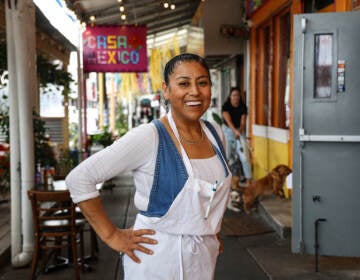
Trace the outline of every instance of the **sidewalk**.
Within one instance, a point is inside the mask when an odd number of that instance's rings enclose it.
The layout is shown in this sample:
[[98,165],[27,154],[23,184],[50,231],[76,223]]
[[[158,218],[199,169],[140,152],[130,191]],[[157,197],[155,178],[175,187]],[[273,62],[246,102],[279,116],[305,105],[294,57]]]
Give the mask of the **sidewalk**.
[[353,279],[360,279],[360,258],[319,256],[318,259],[318,272],[315,272],[315,256],[311,255],[306,255],[296,254],[291,252],[291,235],[292,219],[291,214],[292,212],[290,200],[280,200],[279,198],[271,197],[261,201],[258,210],[261,216],[274,228],[281,240],[264,246],[250,247],[248,250],[259,266],[263,269],[270,279],[315,279],[335,279],[340,280]]
[[[338,279],[336,280],[360,279],[360,258],[319,257],[318,266],[319,272],[315,273],[315,261],[314,256],[293,254],[290,247],[291,239],[291,201],[277,201],[272,198],[261,202],[258,211],[251,214],[250,219],[258,219],[266,215],[264,219],[273,227],[275,231],[261,234],[237,237],[222,236],[225,251],[219,257],[214,280],[235,280],[239,279],[250,280],[261,280],[266,279],[287,280],[292,279],[297,280]],[[115,187],[111,189],[102,190],[101,196],[104,206],[110,217],[119,227],[128,227],[133,224],[135,216],[137,212],[133,204],[134,187],[131,176],[123,176],[113,180]],[[98,261],[89,262],[93,271],[80,274],[82,280],[109,279],[114,279],[115,272],[118,255],[106,246],[103,242],[99,241],[100,251]],[[30,267],[15,269],[10,266],[10,258],[8,255],[6,265],[0,266],[0,280],[8,280],[29,279]],[[53,280],[74,279],[72,266],[46,274],[42,274],[36,279],[43,280]],[[246,214],[227,211],[225,215],[237,218]],[[85,236],[87,243],[85,249],[89,253],[88,235]],[[201,279],[201,277],[194,276],[194,280]],[[122,279],[119,274],[118,280]],[[0,231],[4,228],[1,226]]]

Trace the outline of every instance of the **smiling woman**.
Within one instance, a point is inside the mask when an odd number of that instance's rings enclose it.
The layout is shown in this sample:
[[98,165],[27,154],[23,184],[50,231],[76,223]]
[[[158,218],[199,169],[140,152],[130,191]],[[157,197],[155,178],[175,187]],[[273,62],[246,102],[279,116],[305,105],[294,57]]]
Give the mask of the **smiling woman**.
[[[225,161],[224,138],[221,128],[216,124],[201,120],[202,115],[209,107],[211,99],[211,83],[209,69],[204,59],[194,54],[181,54],[171,59],[165,66],[163,87],[165,99],[170,103],[171,108],[165,116],[134,128],[110,146],[98,152],[81,163],[67,175],[66,182],[74,202],[78,204],[86,217],[101,239],[110,247],[122,255],[125,274],[125,279],[192,279],[194,270],[204,279],[213,279],[217,258],[223,247],[218,236],[230,189],[231,175]],[[95,185],[125,172],[132,172],[136,189],[134,201],[139,212],[131,229],[118,229],[104,210]]]

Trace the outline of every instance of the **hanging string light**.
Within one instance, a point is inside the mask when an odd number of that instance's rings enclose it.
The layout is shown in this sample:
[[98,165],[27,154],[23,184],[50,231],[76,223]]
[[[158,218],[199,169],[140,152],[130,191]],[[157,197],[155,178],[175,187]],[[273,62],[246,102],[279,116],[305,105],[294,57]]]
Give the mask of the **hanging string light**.
[[[122,4],[121,4],[119,8],[120,13],[121,11],[121,14],[120,18],[124,21],[125,21],[127,17],[125,13],[125,6]],[[121,0],[117,0],[119,3],[123,3],[123,1]]]
[[174,3],[171,2],[173,1],[165,1],[163,2],[163,6],[165,9],[170,8],[172,10],[174,10],[176,7]]
[[89,18],[90,22],[90,26],[94,26],[95,24],[96,19],[95,15],[91,15]]

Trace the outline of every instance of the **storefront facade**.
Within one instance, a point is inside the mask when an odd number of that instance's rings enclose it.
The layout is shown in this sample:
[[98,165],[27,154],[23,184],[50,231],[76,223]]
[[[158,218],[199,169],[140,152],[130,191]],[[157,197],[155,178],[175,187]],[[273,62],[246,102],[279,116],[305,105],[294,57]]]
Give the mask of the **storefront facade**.
[[[356,10],[359,5],[356,1],[347,0],[341,1],[282,0],[276,1],[248,1],[247,15],[251,24],[250,35],[250,75],[249,86],[250,90],[249,127],[251,140],[254,177],[259,178],[263,176],[277,164],[285,164],[291,166],[293,157],[292,153],[293,133],[293,66],[293,15],[303,13],[341,12]],[[290,184],[286,189],[286,196],[290,196]]]

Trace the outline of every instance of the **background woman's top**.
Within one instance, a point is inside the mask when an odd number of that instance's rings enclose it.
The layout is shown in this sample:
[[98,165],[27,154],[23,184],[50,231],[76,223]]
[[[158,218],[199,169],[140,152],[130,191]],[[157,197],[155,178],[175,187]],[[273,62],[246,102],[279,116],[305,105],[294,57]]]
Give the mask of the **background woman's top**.
[[[245,104],[241,103],[240,104],[238,107],[235,107],[231,105],[231,102],[225,102],[222,107],[222,112],[228,112],[235,127],[238,128],[240,127],[241,117],[243,114],[247,115],[247,108]],[[226,120],[223,120],[226,125],[228,125],[226,122]]]

